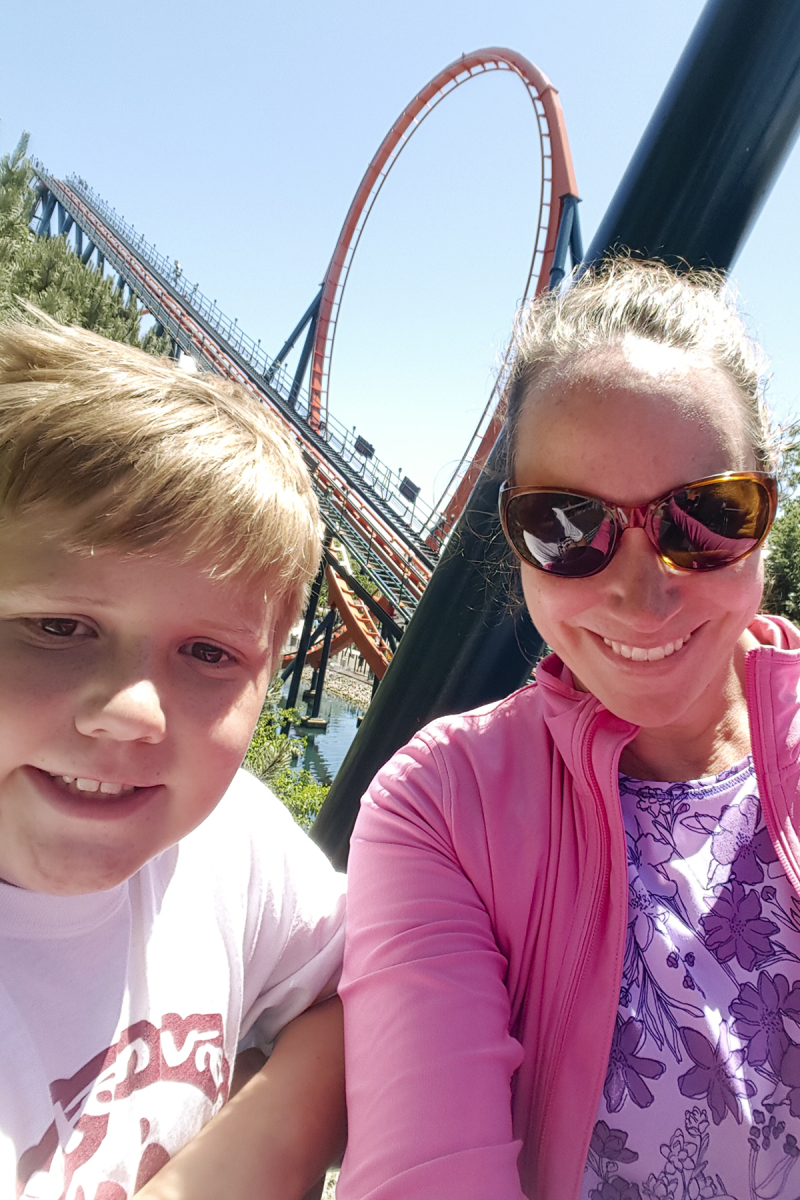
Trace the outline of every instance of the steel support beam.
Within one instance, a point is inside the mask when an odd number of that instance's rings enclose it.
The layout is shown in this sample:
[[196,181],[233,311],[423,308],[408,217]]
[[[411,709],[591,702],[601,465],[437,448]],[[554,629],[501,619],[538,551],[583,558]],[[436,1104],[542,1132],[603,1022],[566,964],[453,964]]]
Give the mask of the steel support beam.
[[310,322],[315,327],[319,312],[322,290],[322,288],[305,312],[271,363],[264,375],[265,380],[269,382],[292,349],[303,331]]
[[87,265],[95,250],[95,243],[90,239],[87,240],[87,245],[81,257],[82,264]]
[[42,194],[42,210],[38,232],[38,236],[47,238],[51,236],[50,229],[51,219],[57,203],[56,197],[48,190]]
[[309,322],[305,339],[289,394],[288,401],[292,408],[296,406],[298,395],[309,364],[315,340],[317,325],[317,318],[315,314]]
[[573,266],[577,266],[581,261],[582,255],[580,230],[578,212],[579,198],[571,195],[561,196],[561,210],[559,226],[552,264],[549,275],[549,289],[558,288],[566,273],[567,253],[569,250]]
[[[800,120],[800,5],[783,0],[709,0],[594,240],[588,256],[593,262],[614,246],[625,246],[637,253],[726,269],[734,260],[793,143]],[[539,640],[527,616],[511,608],[502,581],[508,561],[496,511],[504,450],[497,444],[359,730],[312,829],[312,837],[343,867],[359,801],[375,772],[419,727],[440,713],[462,711],[506,694],[526,681]]]
[[[330,609],[324,618],[319,622],[310,638],[306,653],[308,653],[316,642],[324,635],[330,624],[331,628],[335,624],[336,612],[334,609]],[[295,659],[293,657],[288,664],[281,672],[281,681],[286,682],[294,669]]]
[[322,697],[328,664],[330,656],[330,651],[334,622],[330,621],[324,632],[324,638],[320,662],[317,672],[311,711],[309,715],[314,720],[319,717]]
[[66,236],[73,223],[73,218],[67,211],[59,201],[57,208],[57,224],[59,236]]
[[327,538],[317,575],[312,585],[301,634],[294,662],[286,707],[291,708],[295,707],[299,693],[302,672],[311,637],[322,585],[325,578],[325,556],[330,544],[330,538]]

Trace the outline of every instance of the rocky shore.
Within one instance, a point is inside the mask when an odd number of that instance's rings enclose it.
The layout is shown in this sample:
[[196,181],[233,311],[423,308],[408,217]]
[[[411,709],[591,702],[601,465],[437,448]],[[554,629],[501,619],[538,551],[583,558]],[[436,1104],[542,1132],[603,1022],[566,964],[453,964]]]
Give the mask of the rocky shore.
[[325,681],[325,691],[363,710],[367,708],[371,700],[372,692],[371,678],[365,679],[349,672],[337,670],[333,664],[329,664]]
[[[352,672],[340,669],[334,662],[330,662],[326,674],[324,691],[363,711],[368,707],[372,694],[371,676],[366,679]],[[311,672],[310,668],[305,668],[302,674],[302,688],[301,692],[310,686],[311,678]]]

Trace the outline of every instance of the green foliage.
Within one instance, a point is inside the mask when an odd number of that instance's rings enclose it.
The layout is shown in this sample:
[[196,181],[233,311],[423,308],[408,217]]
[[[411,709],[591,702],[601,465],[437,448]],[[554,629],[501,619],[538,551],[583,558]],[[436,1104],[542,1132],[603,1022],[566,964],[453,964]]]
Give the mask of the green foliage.
[[285,766],[270,780],[270,787],[289,810],[297,823],[307,831],[316,817],[329,790],[329,786],[318,783],[313,777],[308,769],[293,770]]
[[767,579],[763,606],[768,612],[784,616],[800,625],[800,497],[795,496],[785,503],[769,537],[769,552],[766,558],[766,571]]
[[271,784],[276,775],[298,757],[305,747],[305,741],[286,732],[293,722],[299,721],[300,717],[298,710],[280,708],[280,681],[270,688],[265,700],[243,765],[264,782]]
[[243,766],[268,785],[289,810],[297,823],[307,830],[313,822],[328,792],[328,787],[315,781],[307,769],[293,770],[291,764],[305,748],[306,741],[285,731],[300,719],[301,714],[295,709],[280,708],[280,681],[276,679],[267,695]]
[[141,314],[134,298],[125,303],[116,288],[113,277],[107,278],[95,268],[84,264],[68,245],[65,237],[37,238],[29,228],[36,201],[33,172],[27,156],[28,134],[24,133],[14,151],[0,158],[0,320],[19,314],[18,297],[29,301],[62,323],[79,325],[115,340],[138,346],[154,354],[168,353],[170,345],[168,337],[157,338],[152,329],[141,335]]
[[800,625],[800,450],[795,449],[787,457],[782,483],[784,494],[788,497],[781,502],[778,516],[768,539],[768,553],[766,557],[766,583],[763,607],[768,612],[784,616]]

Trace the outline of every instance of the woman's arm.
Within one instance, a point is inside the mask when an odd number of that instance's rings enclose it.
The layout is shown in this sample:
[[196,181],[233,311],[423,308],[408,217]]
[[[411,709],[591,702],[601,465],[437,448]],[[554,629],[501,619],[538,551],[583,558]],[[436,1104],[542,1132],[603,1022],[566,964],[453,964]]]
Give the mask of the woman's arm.
[[346,1136],[341,1004],[335,996],[306,1010],[284,1028],[266,1065],[252,1077],[209,1124],[137,1194],[140,1200],[274,1200],[302,1200],[332,1162],[342,1154]]
[[[510,1003],[505,983],[508,967],[477,885],[464,868],[463,837],[457,853],[449,820],[449,779],[438,769],[431,749],[421,737],[394,758],[377,778],[364,801],[351,844],[348,893],[348,936],[341,993],[344,1000],[349,1139],[336,1196],[343,1200],[524,1200],[516,1165],[521,1143],[513,1137],[511,1112],[511,1077],[523,1057],[520,1044],[509,1035]],[[454,800],[478,858],[485,852],[486,830],[468,789],[453,782]]]

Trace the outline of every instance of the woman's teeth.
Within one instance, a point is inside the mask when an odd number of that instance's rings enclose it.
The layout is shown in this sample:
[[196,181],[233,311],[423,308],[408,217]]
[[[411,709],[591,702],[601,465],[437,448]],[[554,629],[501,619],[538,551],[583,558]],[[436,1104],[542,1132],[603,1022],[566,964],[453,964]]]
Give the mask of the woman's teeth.
[[136,789],[134,785],[110,783],[86,778],[80,778],[63,775],[50,776],[67,786],[67,790],[76,793],[95,793],[99,792],[105,795],[115,796],[128,795],[132,794]]
[[604,637],[603,642],[611,648],[614,653],[635,661],[659,661],[673,654],[686,644],[691,636],[691,634],[683,638],[670,642],[663,646],[647,648],[636,647],[617,642]]

